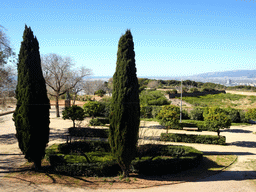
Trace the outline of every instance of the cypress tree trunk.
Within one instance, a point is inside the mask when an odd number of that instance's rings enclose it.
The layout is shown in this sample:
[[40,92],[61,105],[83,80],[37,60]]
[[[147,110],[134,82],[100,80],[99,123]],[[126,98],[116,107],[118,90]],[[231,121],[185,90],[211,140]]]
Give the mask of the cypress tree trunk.
[[135,56],[133,38],[130,30],[127,30],[125,34],[121,36],[118,46],[116,69],[116,71],[113,77],[113,89],[111,110],[110,115],[110,131],[109,140],[111,148],[113,153],[116,157],[125,177],[129,177],[129,170],[131,162],[134,158],[136,154],[138,135],[140,120],[139,88],[138,81],[136,74],[135,60]]
[[49,115],[50,103],[47,94],[45,80],[43,76],[41,66],[41,62],[39,50],[39,44],[30,27],[25,26],[25,29],[23,35],[23,40],[21,44],[19,55],[18,68],[18,83],[16,89],[16,98],[17,100],[16,109],[13,115],[13,119],[15,123],[16,129],[16,136],[18,140],[19,146],[25,157],[29,162],[34,162],[36,170],[41,169],[41,161],[45,154],[45,150],[46,146],[49,141]]

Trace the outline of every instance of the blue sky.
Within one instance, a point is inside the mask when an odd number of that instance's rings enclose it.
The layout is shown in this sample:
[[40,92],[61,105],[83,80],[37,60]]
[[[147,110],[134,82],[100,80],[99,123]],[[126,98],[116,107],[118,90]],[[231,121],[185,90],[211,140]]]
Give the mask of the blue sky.
[[154,1],[150,0],[124,1],[110,0],[106,1],[100,0],[88,1],[72,0],[74,1],[60,0],[49,1],[14,0],[1,2],[0,11],[0,24],[7,29],[6,33],[14,50],[18,55],[25,25],[30,26],[39,42],[41,54],[55,53],[64,56],[69,56],[73,58],[77,66],[84,66],[91,69],[95,76],[112,76],[115,71],[119,38],[125,33],[126,29],[130,29],[133,36],[137,72],[137,76],[177,76],[192,75],[207,72],[234,70],[246,70],[255,69],[256,53],[256,12],[256,0],[182,0],[164,0]]

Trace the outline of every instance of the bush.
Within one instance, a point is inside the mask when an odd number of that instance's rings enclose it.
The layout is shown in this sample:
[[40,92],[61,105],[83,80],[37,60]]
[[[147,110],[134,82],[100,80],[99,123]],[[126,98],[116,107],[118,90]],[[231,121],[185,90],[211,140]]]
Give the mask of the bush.
[[148,175],[160,175],[180,172],[181,171],[198,166],[201,162],[203,153],[191,147],[181,146],[162,145],[158,145],[146,144],[147,145],[142,145],[138,147],[138,154],[136,159],[132,161],[132,166],[136,172]]
[[160,139],[162,141],[180,142],[191,143],[195,143],[212,144],[216,144],[225,145],[226,143],[226,137],[224,136],[220,136],[202,135],[195,135],[177,134],[172,134],[162,133]]
[[169,93],[173,94],[177,94],[179,92],[175,89],[173,89],[169,91],[171,92]]
[[198,93],[200,91],[196,88],[191,88],[190,87],[189,92],[194,93]]
[[150,106],[140,106],[140,117],[143,118],[152,118],[153,117],[152,114],[152,107]]
[[83,105],[83,106],[85,113],[85,114],[89,115],[89,116],[94,118],[96,116],[103,116],[104,110],[104,104],[100,103],[102,102],[94,101],[88,101],[88,102]]
[[140,93],[140,103],[142,106],[155,105],[168,105],[170,103],[161,91],[149,90],[145,90]]
[[187,110],[183,109],[182,112],[182,119],[189,119],[189,116]]
[[103,97],[106,93],[107,92],[101,89],[97,90],[95,93],[94,91],[94,95],[99,95],[97,96]]
[[228,115],[231,120],[231,122],[237,123],[241,122],[241,119],[239,110],[232,108],[228,107],[230,108],[226,108],[225,111],[227,115]]
[[248,110],[245,114],[245,119],[249,121],[250,120],[256,120],[256,108],[252,108]]
[[91,119],[89,122],[91,126],[102,126],[106,124],[109,124],[109,119],[107,118],[94,118],[96,119]]
[[152,106],[152,112],[151,113],[153,118],[156,118],[159,113],[162,109],[162,106]]
[[203,116],[203,111],[204,113],[203,109],[196,107],[192,110],[191,110],[189,115],[190,117],[190,119],[195,120],[203,120],[204,119]]

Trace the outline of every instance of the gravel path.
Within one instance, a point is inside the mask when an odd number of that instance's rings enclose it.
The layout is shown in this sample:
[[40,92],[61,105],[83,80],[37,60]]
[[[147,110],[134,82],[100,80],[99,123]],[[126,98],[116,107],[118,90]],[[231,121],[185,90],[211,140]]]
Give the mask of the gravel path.
[[[227,137],[228,146],[197,144],[175,143],[169,143],[171,144],[191,146],[207,154],[233,154],[238,155],[238,161],[227,170],[218,174],[197,181],[184,183],[175,185],[169,185],[142,189],[122,190],[118,189],[114,190],[101,189],[95,190],[87,188],[74,188],[58,185],[39,185],[27,182],[15,183],[11,183],[3,177],[9,172],[12,171],[13,167],[17,167],[26,161],[20,151],[15,136],[15,127],[12,118],[12,114],[8,114],[0,118],[0,180],[0,191],[79,191],[92,191],[96,192],[103,191],[178,191],[188,191],[192,192],[197,191],[206,191],[204,192],[218,191],[235,192],[240,191],[244,192],[248,191],[256,191],[256,187],[251,180],[256,178],[256,173],[253,168],[249,166],[251,160],[256,160],[256,135],[252,133],[256,131],[256,125],[248,126],[242,126],[230,127],[232,129],[222,130],[221,134]],[[51,111],[51,125],[50,123],[51,132],[49,146],[53,143],[66,141],[61,135],[67,130],[67,128],[72,126],[72,121],[66,120],[64,121],[60,118],[55,118],[55,113],[54,108]],[[158,137],[162,131],[164,132],[158,124],[154,122],[146,122],[144,125],[142,121],[141,126],[143,127],[140,134],[145,137],[152,136]],[[216,135],[216,133],[208,132],[200,132],[200,134],[207,134]],[[170,132],[188,132],[180,130],[170,130]],[[140,140],[141,144],[147,142],[143,140]],[[189,132],[192,134],[197,134],[197,132]]]

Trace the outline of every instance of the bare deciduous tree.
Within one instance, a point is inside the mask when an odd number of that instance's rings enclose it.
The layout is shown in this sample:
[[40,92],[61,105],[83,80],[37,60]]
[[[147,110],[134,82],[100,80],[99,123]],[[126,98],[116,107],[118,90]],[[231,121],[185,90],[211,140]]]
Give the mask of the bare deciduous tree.
[[94,93],[95,92],[100,89],[101,89],[105,90],[104,85],[104,81],[100,80],[96,80],[92,81],[88,79],[88,80],[85,81],[83,85],[83,90],[85,91],[86,95],[93,95]]
[[[15,72],[16,70],[12,68],[15,66],[6,66],[7,63],[10,62],[14,64],[16,61],[16,55],[12,50],[9,39],[6,35],[4,31],[4,29],[7,30],[2,26],[0,24],[0,96],[1,98],[2,96],[1,103],[4,107],[6,101],[6,97],[11,96],[13,96],[16,84],[16,82],[14,78]],[[13,93],[12,94],[12,95],[9,94]]]
[[74,63],[70,57],[63,57],[59,55],[51,53],[47,55],[41,56],[41,62],[44,76],[46,83],[49,88],[49,95],[55,97],[56,101],[56,116],[60,118],[59,111],[59,105],[58,100],[61,95],[65,94],[68,90],[72,90],[73,89],[77,86],[79,82],[83,81],[83,78],[86,76],[91,75],[91,70],[84,67],[81,67],[81,68],[77,70],[73,70],[72,67],[73,65],[74,67]]

